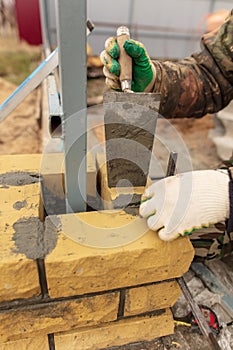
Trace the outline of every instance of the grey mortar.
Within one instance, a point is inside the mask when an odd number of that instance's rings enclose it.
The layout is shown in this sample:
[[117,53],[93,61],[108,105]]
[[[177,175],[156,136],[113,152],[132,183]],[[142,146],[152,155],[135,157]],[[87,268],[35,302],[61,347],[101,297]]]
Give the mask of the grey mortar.
[[13,204],[13,208],[17,210],[21,210],[23,208],[27,206],[27,201],[25,200],[23,201],[18,201]]
[[113,201],[113,205],[115,209],[124,208],[130,206],[137,206],[139,207],[141,199],[141,195],[139,194],[121,194],[114,200]]
[[46,217],[45,222],[41,222],[38,217],[21,218],[13,224],[14,232],[13,239],[15,243],[15,247],[14,252],[24,254],[27,258],[31,259],[35,259],[44,258],[56,247],[58,235],[58,231],[60,228],[60,219],[55,215],[50,217]]
[[21,186],[35,183],[39,182],[39,175],[38,173],[28,172],[7,172],[9,173],[0,174],[0,185],[4,186],[4,188],[8,188],[5,186]]

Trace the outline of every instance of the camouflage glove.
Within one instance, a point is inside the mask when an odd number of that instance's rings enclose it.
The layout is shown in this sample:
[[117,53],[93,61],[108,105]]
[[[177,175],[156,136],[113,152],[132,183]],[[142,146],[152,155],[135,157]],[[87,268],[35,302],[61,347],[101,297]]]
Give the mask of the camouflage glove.
[[[132,57],[132,90],[135,92],[151,92],[155,81],[155,74],[156,76],[155,68],[149,57],[147,52],[143,44],[131,39],[127,39],[124,44],[124,48],[128,55]],[[118,62],[119,52],[119,48],[116,39],[112,37],[107,39],[105,45],[105,50],[100,54],[100,58],[104,66],[103,72],[106,77],[106,85],[111,88],[117,90],[121,89],[119,80],[120,70],[120,66]]]
[[159,237],[163,240],[169,241],[181,236],[192,234],[196,229],[203,228],[215,223],[226,220],[229,216],[229,188],[228,190],[229,178],[227,172],[212,170],[203,170],[184,173],[177,175],[165,178],[149,186],[146,190],[142,198],[142,203],[140,207],[140,215],[147,219],[147,224],[151,230],[158,231]]

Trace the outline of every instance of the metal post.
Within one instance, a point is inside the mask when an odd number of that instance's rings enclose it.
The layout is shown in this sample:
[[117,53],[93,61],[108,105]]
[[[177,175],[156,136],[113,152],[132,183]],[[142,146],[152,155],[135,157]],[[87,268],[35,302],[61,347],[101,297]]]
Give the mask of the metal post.
[[133,35],[132,30],[133,22],[134,12],[135,4],[135,0],[130,0],[129,5],[129,13],[128,24],[129,30],[131,34],[132,35]]
[[216,0],[211,0],[209,7],[209,13],[215,12],[214,11]]
[[86,87],[87,83],[86,72],[86,0],[57,0],[57,18],[59,57],[60,78],[61,86],[61,97],[63,116],[63,130],[65,161],[65,182],[67,201],[67,212],[78,212],[86,210],[86,163],[85,159],[86,153]]
[[48,27],[48,17],[47,8],[47,4],[46,0],[40,0],[39,4],[40,6],[40,14],[41,26],[43,43],[45,55],[47,58],[51,52],[51,46],[49,42]]

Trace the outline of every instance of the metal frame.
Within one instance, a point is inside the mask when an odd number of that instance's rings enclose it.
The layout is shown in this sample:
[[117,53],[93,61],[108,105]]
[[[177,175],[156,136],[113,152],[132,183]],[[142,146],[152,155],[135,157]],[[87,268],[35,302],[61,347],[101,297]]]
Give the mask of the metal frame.
[[57,0],[56,4],[57,16],[59,59],[61,95],[62,113],[62,129],[64,144],[65,166],[65,172],[66,202],[67,212],[80,212],[86,210],[86,93],[87,85],[86,62],[86,0],[70,0],[67,4],[67,0]]
[[47,57],[51,52],[51,44],[49,39],[48,20],[48,11],[47,0],[39,0],[40,10],[40,17],[41,25],[42,39],[44,48],[45,56]]
[[38,86],[39,86],[44,79],[57,67],[58,63],[58,50],[56,48],[28,77],[17,87],[17,88],[0,106],[0,122],[4,120],[27,96]]
[[[51,71],[47,78],[47,82],[49,111],[49,129],[51,137],[60,137],[61,135],[60,127],[57,127],[58,124],[61,124],[61,108],[59,96],[56,82],[55,71],[57,74],[57,70]],[[40,0],[39,5],[40,3],[40,11],[41,27],[43,44],[44,54],[47,58],[51,53],[51,44],[49,34],[49,26],[48,1],[46,0]]]
[[[86,93],[87,85],[86,62],[86,36],[92,31],[94,27],[91,21],[86,19],[86,0],[70,0],[67,6],[67,0],[56,0],[58,36],[58,48],[51,53],[50,44],[48,38],[47,4],[46,0],[40,0],[41,19],[45,59],[38,67],[14,92],[0,107],[0,121],[9,115],[26,96],[34,89],[47,77],[48,81],[48,91],[50,115],[50,121],[53,116],[61,118],[62,124],[62,137],[64,142],[65,166],[66,208],[68,212],[78,212],[86,210]],[[61,95],[61,100],[60,100],[53,71],[58,66],[58,58],[59,60]]]

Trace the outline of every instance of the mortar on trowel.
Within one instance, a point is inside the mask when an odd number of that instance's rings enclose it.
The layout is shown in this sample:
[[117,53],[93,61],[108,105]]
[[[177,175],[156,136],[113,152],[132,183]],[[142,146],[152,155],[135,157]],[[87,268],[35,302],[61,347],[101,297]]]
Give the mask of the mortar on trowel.
[[122,92],[108,91],[104,95],[104,117],[106,146],[107,179],[109,188],[117,187],[119,188],[126,187],[137,187],[146,185],[148,176],[156,124],[160,102],[160,94],[154,93],[135,93],[131,90],[132,74],[132,59],[127,54],[123,47],[124,41],[130,37],[128,28],[123,26],[118,28],[117,33],[117,41],[120,49],[119,62],[121,69],[119,80],[120,78]]

